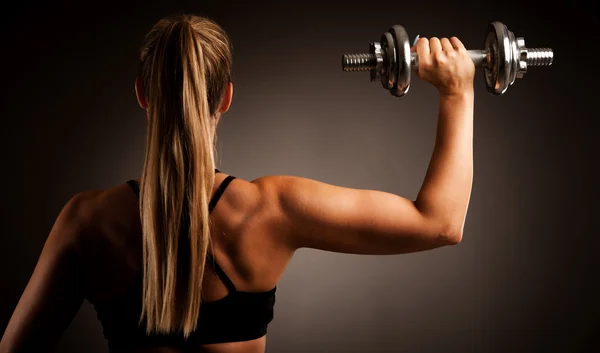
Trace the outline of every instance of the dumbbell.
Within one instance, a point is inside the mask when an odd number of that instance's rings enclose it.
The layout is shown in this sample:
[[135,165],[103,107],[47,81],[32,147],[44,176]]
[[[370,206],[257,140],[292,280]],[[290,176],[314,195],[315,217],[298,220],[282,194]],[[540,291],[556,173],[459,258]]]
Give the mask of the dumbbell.
[[[494,21],[489,24],[485,38],[483,50],[467,50],[476,67],[482,67],[488,92],[494,95],[501,95],[505,93],[509,86],[513,84],[516,78],[522,78],[530,66],[550,66],[553,62],[553,51],[549,48],[526,48],[524,38],[515,36],[502,22]],[[351,72],[370,71],[370,77],[372,82],[380,79],[383,87],[396,97],[402,97],[408,92],[411,81],[411,70],[418,70],[418,53],[411,53],[409,39],[407,32],[401,25],[394,25],[381,36],[380,42],[371,42],[369,48],[369,53],[353,54],[343,54],[342,59],[342,71]]]

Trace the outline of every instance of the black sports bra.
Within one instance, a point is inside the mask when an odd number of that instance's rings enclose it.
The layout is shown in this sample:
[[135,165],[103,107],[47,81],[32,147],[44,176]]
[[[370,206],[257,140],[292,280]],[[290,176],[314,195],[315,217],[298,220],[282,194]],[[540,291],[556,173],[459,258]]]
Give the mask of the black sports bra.
[[[181,334],[159,334],[147,335],[145,331],[145,320],[138,326],[141,313],[142,285],[142,277],[140,272],[128,293],[110,301],[94,304],[97,316],[102,325],[104,337],[108,340],[109,347],[111,351],[127,348],[146,346],[176,346],[245,341],[260,338],[266,334],[268,324],[273,320],[276,287],[267,292],[239,292],[209,252],[207,260],[228,290],[228,295],[218,301],[204,302],[201,305],[198,327],[186,341]],[[235,177],[229,175],[220,185],[208,206],[211,212],[228,185]],[[139,199],[139,186],[136,181],[130,180],[126,183],[130,185]]]

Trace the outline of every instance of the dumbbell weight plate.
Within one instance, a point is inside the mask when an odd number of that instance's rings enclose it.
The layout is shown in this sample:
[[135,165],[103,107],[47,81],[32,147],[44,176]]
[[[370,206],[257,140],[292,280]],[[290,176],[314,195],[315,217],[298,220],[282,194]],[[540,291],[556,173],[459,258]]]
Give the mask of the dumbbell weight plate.
[[487,89],[491,94],[500,95],[504,93],[511,84],[510,76],[513,70],[513,60],[509,38],[509,32],[506,26],[501,23],[496,21],[489,24],[484,44],[484,48],[489,52],[487,65],[483,66],[484,75]]
[[399,25],[395,25],[390,28],[389,32],[392,33],[392,37],[396,40],[396,47],[397,53],[396,57],[397,63],[396,83],[390,90],[391,94],[397,97],[402,97],[407,93],[410,87],[411,79],[411,66],[410,59],[411,61],[410,45],[408,35],[403,26]]
[[396,69],[396,62],[397,58],[395,41],[394,41],[393,37],[389,32],[385,32],[382,36],[380,42],[381,47],[384,54],[383,63],[384,71],[381,75],[381,79],[382,85],[386,90],[392,89],[396,83],[397,78]]

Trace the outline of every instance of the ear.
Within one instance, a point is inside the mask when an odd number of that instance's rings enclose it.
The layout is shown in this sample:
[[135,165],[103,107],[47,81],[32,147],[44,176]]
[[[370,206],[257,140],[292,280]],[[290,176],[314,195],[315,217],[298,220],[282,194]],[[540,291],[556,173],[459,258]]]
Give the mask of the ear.
[[147,109],[148,105],[147,99],[144,91],[142,81],[140,77],[138,76],[135,81],[135,88],[137,99],[139,104],[142,109]]
[[233,94],[233,86],[232,82],[229,82],[225,92],[222,100],[221,105],[218,111],[221,113],[224,113],[228,111],[231,105]]

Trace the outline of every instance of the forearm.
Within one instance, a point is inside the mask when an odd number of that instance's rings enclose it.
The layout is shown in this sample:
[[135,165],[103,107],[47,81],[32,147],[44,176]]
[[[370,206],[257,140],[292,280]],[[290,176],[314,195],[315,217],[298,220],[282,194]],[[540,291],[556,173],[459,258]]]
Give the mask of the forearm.
[[421,213],[432,220],[439,226],[441,235],[460,241],[463,229],[471,192],[473,175],[473,91],[469,90],[463,94],[450,97],[446,96],[440,96],[437,132],[433,154],[421,189],[415,203]]

